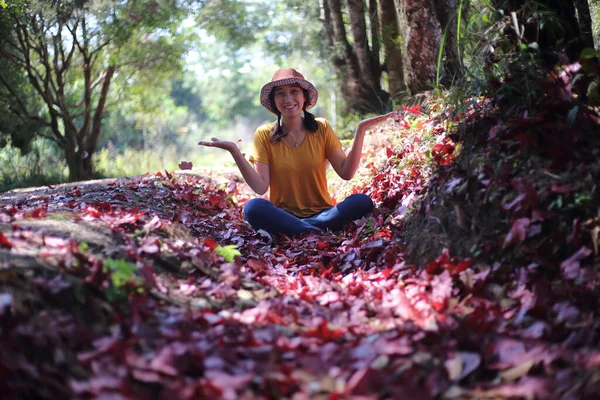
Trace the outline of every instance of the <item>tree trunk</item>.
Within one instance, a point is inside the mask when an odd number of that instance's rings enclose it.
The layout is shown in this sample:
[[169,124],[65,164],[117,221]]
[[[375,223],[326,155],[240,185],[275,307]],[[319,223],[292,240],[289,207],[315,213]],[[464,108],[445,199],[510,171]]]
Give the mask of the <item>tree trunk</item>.
[[368,35],[364,18],[365,10],[363,0],[350,0],[348,10],[351,22],[354,47],[350,44],[343,19],[342,6],[340,0],[322,0],[321,16],[325,27],[325,31],[328,36],[328,42],[333,44],[332,51],[332,62],[337,72],[340,91],[344,101],[346,112],[354,111],[360,114],[371,113],[380,113],[389,109],[389,95],[381,89],[381,74],[378,62],[373,65],[373,54],[368,42]]
[[371,59],[370,61],[373,75],[377,80],[381,81],[382,68],[380,59],[381,47],[380,24],[379,19],[378,4],[377,0],[369,0],[369,16],[371,39]]
[[364,0],[348,0],[348,11],[354,43],[354,51],[358,60],[360,85],[359,90],[360,99],[358,111],[380,113],[387,111],[390,107],[389,102],[389,94],[385,92],[381,89],[381,72],[379,58],[379,54],[373,55],[368,42],[368,35],[365,20],[365,7]]
[[325,17],[324,23],[326,32],[330,35],[328,40],[332,46],[331,58],[337,73],[341,91],[347,110],[354,108],[355,99],[358,97],[358,91],[359,83],[355,80],[356,73],[355,71],[359,70],[358,62],[347,39],[345,27],[343,20],[340,0],[323,0],[323,6],[322,13]]
[[441,72],[441,84],[448,86],[458,79],[462,78],[462,69],[458,51],[457,34],[457,12],[458,4],[457,0],[435,0],[435,8],[442,32],[445,36],[443,67]]
[[592,24],[592,19],[589,5],[588,0],[574,0],[574,4],[576,8],[579,24],[580,33],[582,42],[582,46],[585,48],[594,48],[594,42]]
[[367,30],[364,17],[365,13],[364,0],[348,0],[348,11],[351,30],[354,41],[354,52],[358,61],[359,71],[367,74],[362,77],[368,86],[375,87],[375,78],[372,74],[370,49],[367,37]]
[[389,92],[394,102],[398,104],[402,101],[401,97],[402,93],[406,91],[406,86],[404,82],[404,76],[402,56],[397,15],[394,0],[379,0],[379,14],[380,26],[384,57],[384,69],[387,73],[388,80]]
[[403,49],[402,47],[405,83],[409,91],[413,94],[428,90],[435,79],[436,69],[436,62],[441,35],[441,27],[431,0],[395,0],[397,9],[401,36],[403,40]]
[[92,178],[93,171],[91,162],[92,154],[86,155],[84,151],[76,149],[70,146],[65,146],[64,151],[65,157],[69,171],[69,176],[68,180],[71,182],[82,181],[88,180]]
[[98,102],[95,109],[90,132],[85,134],[86,140],[84,146],[83,166],[85,171],[89,171],[90,175],[93,170],[92,156],[96,150],[101,132],[102,123],[102,119],[104,112],[112,78],[116,70],[115,65],[109,65],[105,71],[102,87],[99,96]]

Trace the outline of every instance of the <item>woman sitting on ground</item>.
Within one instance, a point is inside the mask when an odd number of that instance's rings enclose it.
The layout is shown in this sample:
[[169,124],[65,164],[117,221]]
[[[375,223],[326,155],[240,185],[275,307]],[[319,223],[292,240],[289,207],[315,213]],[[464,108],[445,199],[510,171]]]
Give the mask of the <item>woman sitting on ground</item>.
[[277,116],[277,121],[260,127],[255,132],[253,146],[254,168],[244,157],[235,143],[214,138],[210,142],[200,141],[200,145],[222,148],[231,153],[246,182],[257,194],[262,195],[269,190],[269,200],[258,198],[250,200],[244,208],[244,216],[255,230],[264,230],[271,234],[293,235],[308,232],[320,232],[328,229],[334,231],[342,230],[346,223],[363,217],[372,212],[374,203],[367,195],[354,193],[335,206],[327,189],[326,174],[327,160],[341,178],[348,180],[353,177],[359,165],[365,134],[368,129],[390,117],[393,113],[363,120],[358,125],[350,151],[347,156],[332,127],[325,119],[317,118],[307,111],[317,103],[318,92],[312,83],[304,79],[303,75],[293,69],[281,69],[276,71],[271,81],[262,87],[260,97],[261,104]]

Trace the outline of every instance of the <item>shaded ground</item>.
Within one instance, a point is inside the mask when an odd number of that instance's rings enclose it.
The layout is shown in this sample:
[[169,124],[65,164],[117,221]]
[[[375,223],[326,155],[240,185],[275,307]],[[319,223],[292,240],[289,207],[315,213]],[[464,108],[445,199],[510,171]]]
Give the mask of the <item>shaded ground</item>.
[[[333,184],[338,199],[353,191],[364,191],[375,199],[378,209],[374,216],[357,222],[342,234],[313,235],[297,238],[277,238],[273,244],[251,231],[242,218],[241,207],[248,196],[234,178],[219,181],[200,176],[163,174],[0,194],[0,392],[6,398],[277,399],[281,398],[430,399],[596,399],[600,393],[598,237],[598,183],[597,138],[583,128],[588,121],[582,121],[575,139],[572,163],[560,170],[548,169],[553,157],[529,139],[524,152],[511,119],[483,103],[454,118],[434,103],[400,110],[396,120],[374,132],[360,183],[354,189]],[[536,116],[517,115],[521,124],[529,124]],[[553,126],[567,117],[555,111]]]

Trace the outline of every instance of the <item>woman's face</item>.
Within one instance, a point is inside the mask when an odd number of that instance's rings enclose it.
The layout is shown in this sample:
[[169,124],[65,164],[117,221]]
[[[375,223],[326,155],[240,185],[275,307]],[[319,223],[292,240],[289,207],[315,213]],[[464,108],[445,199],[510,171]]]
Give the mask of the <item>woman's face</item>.
[[302,113],[304,104],[306,99],[305,98],[303,89],[299,86],[294,84],[286,85],[274,88],[274,98],[275,104],[282,117],[289,118],[294,117]]

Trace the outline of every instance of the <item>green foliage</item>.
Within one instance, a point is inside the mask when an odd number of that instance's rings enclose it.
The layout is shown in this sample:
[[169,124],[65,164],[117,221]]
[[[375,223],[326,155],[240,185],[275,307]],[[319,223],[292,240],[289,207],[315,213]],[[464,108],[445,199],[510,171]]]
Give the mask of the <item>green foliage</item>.
[[105,132],[99,146],[119,149],[132,148],[138,150],[158,149],[176,143],[183,147],[189,144],[181,140],[194,125],[193,116],[189,116],[188,109],[184,106],[177,106],[173,98],[169,96],[170,88],[170,81],[149,83],[138,82],[127,88],[118,108],[111,112],[105,123],[104,128]]
[[581,71],[572,79],[574,83],[581,81],[586,85],[582,94],[582,100],[592,107],[596,107],[600,106],[600,73],[598,70],[597,66],[600,61],[600,50],[588,48],[583,50],[580,56],[582,67]]
[[140,293],[144,290],[141,286],[142,282],[140,278],[136,276],[137,266],[122,259],[114,259],[108,258],[104,263],[104,272],[110,272],[110,276],[111,286],[105,289],[106,297],[110,302],[124,301],[127,295],[132,291]]
[[[100,132],[103,113],[117,107],[124,97],[142,87],[158,86],[182,68],[182,57],[186,52],[193,37],[179,22],[188,15],[190,2],[167,0],[131,0],[124,2],[114,0],[66,1],[55,2],[32,1],[13,7],[3,16],[1,30],[7,34],[2,37],[2,60],[12,66],[10,78],[0,80],[0,97],[4,98],[3,108],[15,112],[22,121],[36,121],[49,129],[49,133],[26,124],[16,125],[14,117],[2,125],[2,135],[11,134],[14,146],[23,143],[24,149],[32,136],[41,135],[55,141],[67,154],[75,154],[69,163],[70,179],[85,178],[91,171],[82,169],[91,162],[77,161],[93,157]],[[41,101],[45,108],[36,110],[31,105],[32,99]],[[35,90],[22,90],[30,84]],[[27,80],[23,76],[23,71],[27,71]]]
[[[95,176],[121,176],[176,169],[182,159],[193,161],[195,165],[222,164],[231,158],[225,152],[197,147],[197,141],[215,136],[236,141],[242,138],[241,149],[248,153],[254,128],[274,118],[258,103],[258,92],[277,67],[295,66],[320,88],[320,100],[313,113],[335,120],[329,94],[335,90],[327,57],[321,54],[323,48],[318,4],[292,0],[280,1],[212,0],[206,1],[152,0],[130,0],[123,2],[112,0],[66,1],[55,3],[34,0],[20,3],[22,16],[35,11],[49,13],[53,4],[61,4],[60,14],[65,21],[84,14],[88,16],[86,30],[90,49],[99,49],[92,71],[92,80],[100,77],[105,66],[113,64],[119,66],[110,85],[97,151],[93,156]],[[0,141],[22,149],[22,154],[15,153],[11,163],[26,163],[27,144],[37,135],[54,136],[48,127],[48,106],[31,87],[22,70],[2,67],[4,77],[18,92],[28,116],[37,115],[39,120],[24,118],[10,111],[21,107],[9,93],[0,100]],[[80,57],[76,48],[72,64],[65,74],[64,97],[75,126],[81,129],[85,85]],[[36,168],[42,175],[32,182],[22,172],[9,179],[11,168],[4,167],[3,178],[8,185],[42,184],[56,180],[50,177],[55,168]],[[68,53],[71,42],[65,30],[61,49]],[[58,147],[49,165],[63,155]],[[57,180],[65,178],[61,161]],[[0,25],[0,32],[10,32],[10,25]],[[59,121],[58,128],[63,134],[65,124]],[[98,93],[92,93],[92,103],[98,100]],[[182,55],[189,52],[184,68]],[[199,23],[193,27],[191,15]],[[10,2],[10,7],[16,8],[17,2]]]
[[268,26],[268,19],[270,16],[268,10],[268,4],[261,0],[207,0],[199,11],[196,18],[199,26],[215,35],[222,43],[226,43],[231,48],[240,48],[251,44],[256,41],[258,34]]
[[[548,37],[561,37],[561,20],[559,15],[549,11],[542,2],[527,2],[520,10],[503,9],[503,2],[491,2],[487,0],[461,2],[458,11],[459,20],[458,31],[458,48],[464,70],[464,78],[448,89],[447,102],[456,106],[458,113],[470,105],[464,100],[484,96],[489,97],[510,109],[526,108],[531,110],[545,93],[540,80],[548,73],[548,65],[544,65],[544,57],[553,52],[555,48],[540,49],[538,43],[526,40],[525,30],[537,29],[546,32]],[[438,72],[441,67],[441,51]]]
[[11,139],[7,139],[5,147],[0,148],[0,192],[23,187],[51,185],[64,182],[68,173],[66,165],[58,148],[51,142],[47,140],[37,138],[32,141],[29,151],[25,153],[18,147],[12,146]]
[[120,288],[124,286],[129,283],[133,283],[138,286],[141,282],[139,278],[135,274],[137,270],[137,266],[126,261],[121,259],[116,259],[108,258],[104,264],[104,268],[105,272],[109,272],[112,274],[110,276],[112,284],[115,288]]
[[172,171],[178,169],[177,165],[181,160],[186,158],[177,151],[176,146],[169,145],[162,148],[160,152],[153,150],[138,150],[131,148],[127,148],[120,150],[113,148],[104,148],[99,151],[96,158],[96,173],[98,177],[122,177],[143,175],[147,173],[154,173],[165,170]]
[[[0,149],[9,144],[22,150],[25,154],[29,151],[32,140],[36,135],[48,132],[40,116],[43,115],[43,103],[34,92],[21,68],[16,67],[4,57],[0,55],[0,69],[3,73],[0,77]],[[0,52],[13,53],[5,44],[5,40],[14,34],[8,14],[16,7],[18,3],[11,3],[11,8],[7,10],[0,9],[0,37]],[[6,91],[6,86],[11,87],[11,91]],[[30,112],[33,118],[28,117],[27,112]]]
[[191,65],[197,76],[193,91],[202,95],[202,102],[204,119],[203,124],[208,125],[210,130],[221,131],[218,133],[205,135],[209,138],[212,136],[223,137],[223,130],[229,128],[243,118],[256,125],[261,122],[265,114],[258,102],[258,94],[261,84],[269,79],[252,68],[253,58],[258,50],[256,46],[244,49],[234,50],[228,48],[214,38],[206,38],[198,47],[199,62]]
[[328,56],[325,52],[327,47],[323,45],[325,41],[322,26],[320,22],[320,10],[317,2],[298,0],[287,0],[285,1],[274,1],[269,11],[270,21],[269,29],[264,31],[262,39],[265,50],[281,63],[288,61],[293,54],[301,54],[302,65],[309,60],[315,64],[319,64],[327,60]]
[[182,76],[176,78],[171,82],[170,95],[176,107],[186,107],[188,113],[192,119],[199,123],[204,121],[207,117],[204,108],[204,100],[198,85],[198,80],[194,73],[188,70],[182,72]]
[[228,262],[234,262],[236,256],[240,256],[242,255],[239,251],[235,245],[229,245],[225,246],[220,246],[216,247],[214,251],[221,256]]

